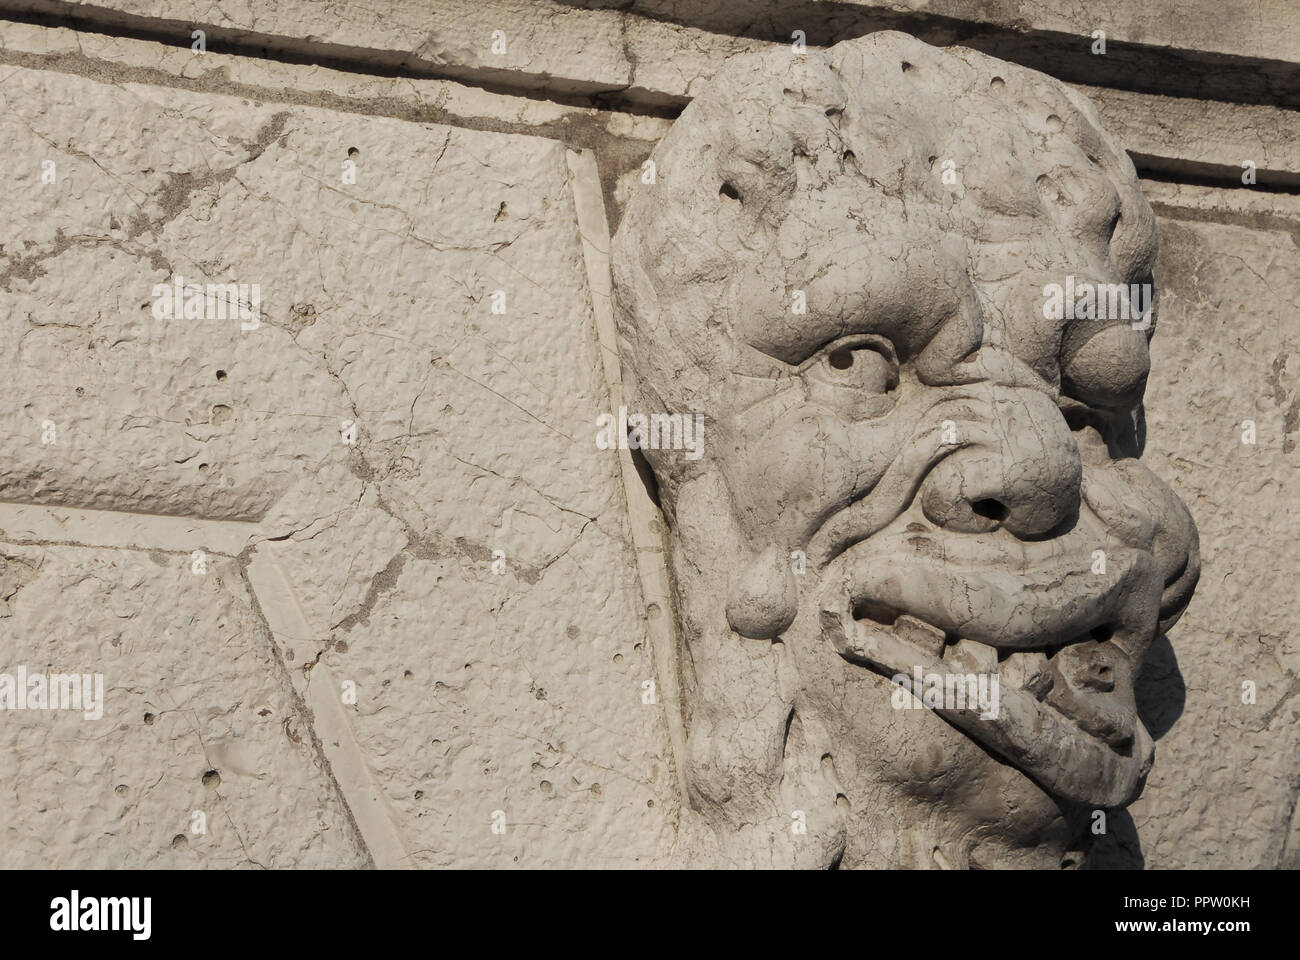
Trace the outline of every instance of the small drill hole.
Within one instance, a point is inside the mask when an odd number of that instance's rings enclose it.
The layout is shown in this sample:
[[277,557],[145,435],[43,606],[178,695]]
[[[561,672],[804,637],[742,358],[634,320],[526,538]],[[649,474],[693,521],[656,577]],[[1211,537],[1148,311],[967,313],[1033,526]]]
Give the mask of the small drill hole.
[[227,376],[227,372],[224,370],[217,370],[215,376],[218,381],[222,381],[226,380]]
[[901,64],[902,72],[906,73],[911,71],[915,68],[913,66],[910,62],[904,61]]
[[728,182],[724,182],[721,186],[719,192],[720,196],[724,198],[736,201],[740,201],[740,195],[734,186]]
[[358,148],[354,147],[350,147],[348,150],[348,156],[354,159],[358,157],[360,152]]
[[833,351],[829,356],[829,362],[832,368],[839,370],[846,370],[851,368],[853,364],[853,354],[851,350],[844,348]]

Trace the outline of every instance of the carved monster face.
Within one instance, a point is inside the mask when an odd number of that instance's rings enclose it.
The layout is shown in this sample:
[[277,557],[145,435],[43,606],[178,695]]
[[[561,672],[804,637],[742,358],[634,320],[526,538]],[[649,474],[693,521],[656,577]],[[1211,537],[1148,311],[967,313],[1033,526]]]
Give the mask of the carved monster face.
[[[1153,318],[1073,318],[1048,304],[1045,287],[1152,283],[1155,223],[1125,152],[1103,133],[1090,102],[1048,77],[965,50],[932,48],[902,34],[880,33],[799,58],[787,50],[734,59],[684,113],[654,153],[656,183],[638,186],[616,237],[613,255],[622,349],[633,409],[706,416],[704,456],[690,463],[676,450],[648,450],[668,520],[682,649],[690,797],[733,858],[796,863],[957,863],[1014,864],[1068,848],[1070,815],[1130,803],[1151,764],[1152,740],[1136,714],[1133,685],[1151,640],[1180,616],[1199,575],[1195,527],[1178,498],[1138,461]],[[976,709],[900,710],[889,676],[997,673],[1000,693],[996,717]]]

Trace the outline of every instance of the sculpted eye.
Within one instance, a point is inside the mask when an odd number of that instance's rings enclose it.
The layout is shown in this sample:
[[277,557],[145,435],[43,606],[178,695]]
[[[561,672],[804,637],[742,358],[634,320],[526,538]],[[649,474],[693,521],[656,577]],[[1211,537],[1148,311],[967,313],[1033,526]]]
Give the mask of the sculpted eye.
[[845,348],[842,348],[832,352],[829,356],[830,365],[835,369],[840,370],[846,370],[851,368],[854,360],[853,351]]
[[896,377],[891,360],[874,347],[863,346],[855,348],[842,347],[834,350],[828,354],[826,360],[832,379],[853,387],[879,394],[885,393],[892,387]]
[[836,408],[854,419],[879,415],[892,407],[893,399],[887,396],[898,384],[898,365],[892,345],[881,337],[857,335],[828,345],[806,361],[801,372],[809,386],[811,398]]
[[848,341],[840,340],[826,346],[809,361],[813,371],[821,378],[836,384],[877,394],[885,393],[897,385],[898,366],[893,347],[883,338],[872,336],[857,336]]

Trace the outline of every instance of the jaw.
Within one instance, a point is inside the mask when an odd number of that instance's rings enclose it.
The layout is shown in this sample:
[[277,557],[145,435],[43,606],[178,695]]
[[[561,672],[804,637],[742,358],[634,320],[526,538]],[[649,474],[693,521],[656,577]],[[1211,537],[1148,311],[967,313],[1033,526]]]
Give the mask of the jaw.
[[[838,556],[825,570],[813,613],[823,639],[847,661],[894,680],[940,717],[1060,799],[1097,808],[1121,808],[1137,797],[1154,756],[1153,740],[1137,718],[1133,695],[1134,677],[1153,633],[1159,605],[1159,586],[1150,553],[1118,550],[1109,558],[1108,573],[1092,574],[1081,532],[1078,544],[1016,544],[983,538],[945,545],[938,558],[929,537],[920,553],[906,546],[907,534],[884,532]],[[945,690],[970,690],[965,701],[940,695]],[[975,700],[975,690],[993,694],[992,702]],[[1017,551],[1018,557],[998,556],[999,548]]]
[[[988,710],[988,703],[963,708],[931,707],[935,713],[1061,799],[1102,809],[1123,807],[1136,798],[1153,759],[1154,743],[1141,723],[1134,718],[1129,737],[1117,747],[1085,731],[1078,721],[1043,701],[1031,687],[1004,686],[999,679],[996,711]],[[842,657],[888,677],[907,677],[901,682],[927,707],[925,691],[916,687],[913,676],[938,677],[941,690],[948,674],[954,675],[954,686],[966,682],[967,672],[895,632],[866,627],[842,614],[822,611],[822,633]]]

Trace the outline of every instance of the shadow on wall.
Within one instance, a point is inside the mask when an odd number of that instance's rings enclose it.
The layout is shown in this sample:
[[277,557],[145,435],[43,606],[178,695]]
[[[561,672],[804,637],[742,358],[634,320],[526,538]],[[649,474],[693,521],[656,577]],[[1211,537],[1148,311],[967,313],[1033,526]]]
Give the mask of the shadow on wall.
[[1186,686],[1171,643],[1164,632],[1160,632],[1153,641],[1135,685],[1135,698],[1139,718],[1155,740],[1160,740],[1172,727],[1183,712],[1186,700]]
[[[1159,740],[1168,732],[1183,713],[1186,700],[1186,686],[1172,645],[1165,633],[1160,631],[1153,641],[1135,686],[1135,698],[1139,718],[1155,740]],[[1139,870],[1145,868],[1145,859],[1136,825],[1127,809],[1108,813],[1107,834],[1097,838],[1088,856],[1088,870]]]
[[1142,870],[1145,866],[1145,859],[1135,823],[1126,809],[1109,814],[1106,835],[1098,838],[1088,856],[1086,870]]

